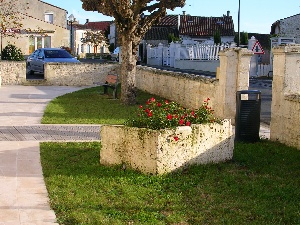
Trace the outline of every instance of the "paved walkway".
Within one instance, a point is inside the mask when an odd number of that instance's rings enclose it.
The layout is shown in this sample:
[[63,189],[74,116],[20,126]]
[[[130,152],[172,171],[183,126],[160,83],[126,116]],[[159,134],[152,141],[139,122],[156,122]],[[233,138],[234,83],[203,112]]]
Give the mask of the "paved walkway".
[[[41,125],[41,119],[46,105],[54,98],[63,94],[79,90],[86,87],[38,86],[2,86],[0,89],[0,189],[0,225],[50,225],[57,224],[54,212],[50,209],[48,196],[43,177],[40,159],[39,141],[92,141],[99,140],[100,125]],[[260,135],[269,139],[269,129],[267,125],[262,125]]]
[[0,225],[50,225],[57,224],[54,212],[50,209],[48,196],[43,177],[40,161],[39,141],[92,141],[99,140],[99,134],[100,126],[92,125],[42,125],[40,124],[44,109],[50,100],[58,96],[81,89],[77,87],[35,86],[2,86],[0,89],[0,189]]

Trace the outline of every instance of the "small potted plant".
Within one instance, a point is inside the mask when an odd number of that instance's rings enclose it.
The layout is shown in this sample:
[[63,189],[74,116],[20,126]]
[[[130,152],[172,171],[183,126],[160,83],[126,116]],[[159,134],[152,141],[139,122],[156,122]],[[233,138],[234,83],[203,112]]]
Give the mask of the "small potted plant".
[[215,117],[213,113],[213,109],[209,106],[209,98],[205,100],[202,106],[198,109],[187,109],[175,102],[166,100],[158,101],[153,97],[147,101],[145,105],[140,105],[138,111],[138,116],[127,121],[124,126],[117,126],[105,125],[101,127],[101,132],[102,148],[100,154],[100,163],[106,165],[126,164],[125,165],[145,173],[156,174],[161,174],[166,173],[195,164],[215,163],[231,159],[233,154],[234,139],[230,120],[221,120]]

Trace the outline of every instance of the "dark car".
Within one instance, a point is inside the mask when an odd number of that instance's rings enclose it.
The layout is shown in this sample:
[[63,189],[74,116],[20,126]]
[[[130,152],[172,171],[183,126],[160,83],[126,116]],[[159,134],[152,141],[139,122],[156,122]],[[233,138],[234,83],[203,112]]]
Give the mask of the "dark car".
[[44,73],[44,64],[50,62],[54,62],[75,63],[80,63],[80,61],[75,58],[68,52],[64,49],[60,48],[42,48],[35,50],[27,59],[27,64],[26,62],[28,73],[33,75],[35,71],[36,72]]

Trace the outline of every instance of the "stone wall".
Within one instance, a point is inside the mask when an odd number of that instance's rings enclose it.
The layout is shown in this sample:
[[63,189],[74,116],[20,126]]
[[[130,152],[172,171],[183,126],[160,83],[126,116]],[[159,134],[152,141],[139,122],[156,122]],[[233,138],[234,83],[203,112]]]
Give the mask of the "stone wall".
[[0,61],[0,75],[2,79],[2,85],[43,85],[70,86],[88,86],[93,85],[94,82],[104,82],[107,74],[111,73],[114,74],[119,74],[119,64],[110,64],[88,63],[82,63],[78,64],[70,63],[49,63],[45,64],[45,69],[44,80],[32,80],[30,79],[26,80],[26,62],[4,61]]
[[26,80],[26,63],[23,61],[20,62],[16,61],[4,61],[0,60],[0,73],[2,84],[3,85],[14,85],[23,84]]
[[216,116],[225,119],[231,119],[233,125],[235,121],[236,103],[236,92],[242,90],[248,90],[249,84],[249,67],[250,59],[253,53],[246,49],[236,48],[234,49],[227,49],[220,53],[220,67],[218,70],[216,78],[212,77],[198,76],[189,74],[172,72],[150,68],[146,68],[139,66],[137,67],[136,84],[137,88],[177,102],[186,107],[193,108],[199,108],[207,98],[211,99],[210,104],[215,111]]
[[110,73],[113,74],[119,74],[119,64],[110,64],[88,63],[73,64],[67,63],[49,63],[45,65],[45,77],[46,85],[74,86],[88,86],[93,85],[94,82],[105,82],[106,75]]
[[273,69],[272,103],[271,110],[270,139],[281,142],[287,145],[296,147],[296,148],[300,149],[300,137],[299,133],[300,121],[300,45],[289,45],[287,46],[281,46],[273,49],[274,58]]

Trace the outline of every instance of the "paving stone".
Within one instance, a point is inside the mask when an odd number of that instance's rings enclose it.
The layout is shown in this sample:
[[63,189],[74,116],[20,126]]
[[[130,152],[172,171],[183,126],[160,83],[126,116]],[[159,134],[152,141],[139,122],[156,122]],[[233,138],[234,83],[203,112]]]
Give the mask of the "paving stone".
[[31,126],[0,126],[0,141],[100,141],[100,125],[41,125],[35,125]]

